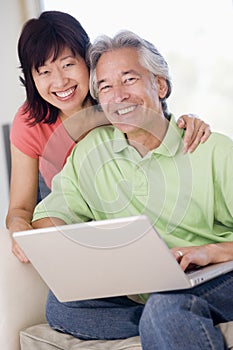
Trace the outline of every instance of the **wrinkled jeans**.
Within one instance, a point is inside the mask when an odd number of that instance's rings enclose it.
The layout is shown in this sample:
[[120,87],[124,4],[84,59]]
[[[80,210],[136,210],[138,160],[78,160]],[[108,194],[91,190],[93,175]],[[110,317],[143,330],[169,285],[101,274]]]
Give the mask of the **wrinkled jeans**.
[[54,329],[82,339],[120,339],[140,335],[143,350],[223,350],[227,348],[219,328],[214,326],[219,323],[233,320],[233,271],[191,289],[170,292],[156,293],[151,294],[145,305],[136,303],[125,297],[117,297],[91,300],[60,303],[53,294],[49,292],[46,311],[48,323]]

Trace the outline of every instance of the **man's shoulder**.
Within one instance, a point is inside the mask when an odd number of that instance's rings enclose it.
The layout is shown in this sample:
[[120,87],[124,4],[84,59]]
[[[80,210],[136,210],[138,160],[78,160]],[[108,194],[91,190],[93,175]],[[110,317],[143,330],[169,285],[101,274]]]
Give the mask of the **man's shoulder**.
[[228,136],[224,134],[217,132],[212,132],[212,133],[206,143],[207,147],[208,145],[212,145],[212,147],[217,147],[215,146],[222,148],[222,149],[226,148],[232,148],[233,146],[233,140]]
[[[203,159],[210,157],[211,157],[212,161],[213,162],[217,164],[224,164],[224,163],[228,158],[228,162],[233,160],[233,141],[229,136],[216,132],[212,132],[212,133],[206,142],[197,148],[197,149],[193,154],[197,153],[197,158],[201,154]],[[201,153],[198,152],[199,148]]]

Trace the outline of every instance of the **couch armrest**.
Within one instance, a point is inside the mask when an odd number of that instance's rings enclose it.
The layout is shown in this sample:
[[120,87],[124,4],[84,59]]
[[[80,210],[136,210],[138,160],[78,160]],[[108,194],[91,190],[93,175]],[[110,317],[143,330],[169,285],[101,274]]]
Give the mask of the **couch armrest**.
[[9,232],[6,229],[0,228],[0,318],[0,349],[9,350],[20,350],[19,337],[19,331],[26,327],[39,323],[45,322],[45,305],[47,296],[48,288],[31,264],[21,264],[11,251],[11,240]]

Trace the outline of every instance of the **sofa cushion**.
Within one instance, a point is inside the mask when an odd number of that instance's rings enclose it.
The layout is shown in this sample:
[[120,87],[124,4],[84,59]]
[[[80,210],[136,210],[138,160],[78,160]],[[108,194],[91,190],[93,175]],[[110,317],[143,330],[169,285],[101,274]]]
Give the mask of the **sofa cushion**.
[[228,345],[228,349],[233,349],[233,321],[230,322],[222,323],[221,323],[218,325],[221,330],[221,331],[223,335],[227,345]]
[[126,339],[118,340],[107,340],[105,341],[101,340],[83,341],[66,334],[60,333],[52,329],[46,324],[41,324],[34,326],[30,327],[20,332],[20,338],[21,350],[53,350],[57,349],[62,350],[142,350],[139,337],[134,337]]
[[[53,350],[57,349],[62,350],[142,350],[139,337],[134,337],[126,339],[120,340],[111,340],[105,341],[101,340],[85,341],[77,339],[70,335],[65,334],[55,331],[46,324],[42,324],[30,327],[20,332],[20,338],[21,350]],[[219,325],[227,344],[229,350],[233,350],[233,322],[223,323]]]

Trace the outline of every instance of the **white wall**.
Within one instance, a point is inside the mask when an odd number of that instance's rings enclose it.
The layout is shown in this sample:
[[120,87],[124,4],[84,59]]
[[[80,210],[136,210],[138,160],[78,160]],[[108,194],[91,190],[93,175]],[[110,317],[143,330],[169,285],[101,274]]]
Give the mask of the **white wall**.
[[3,124],[11,122],[18,107],[20,106],[24,99],[24,88],[20,85],[19,78],[18,79],[20,71],[18,68],[17,49],[17,41],[23,24],[27,19],[38,15],[40,11],[40,4],[39,0],[9,0],[1,2],[0,19],[0,31],[1,53],[0,57],[1,77],[0,91],[1,101],[1,109],[0,122],[1,126],[0,135],[0,162],[1,166],[0,171],[0,226],[5,226],[5,218],[7,210],[9,197],[9,190],[7,174],[7,170],[4,149],[2,129]]
[[211,130],[221,132],[233,138],[233,124],[232,120],[233,102],[232,94],[233,88],[233,49],[232,44],[233,22],[233,0],[223,0],[219,1],[207,0],[152,0],[143,0],[143,6],[134,0],[119,0],[115,1],[103,0],[93,1],[90,8],[90,1],[64,0],[43,0],[45,10],[59,10],[68,12],[77,18],[87,31],[92,41],[98,35],[104,33],[111,36],[120,29],[128,29],[133,31],[155,44],[166,59],[169,66],[173,84],[173,91],[168,100],[169,109],[177,117],[184,113],[195,113],[211,125]]

